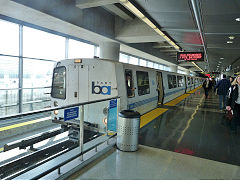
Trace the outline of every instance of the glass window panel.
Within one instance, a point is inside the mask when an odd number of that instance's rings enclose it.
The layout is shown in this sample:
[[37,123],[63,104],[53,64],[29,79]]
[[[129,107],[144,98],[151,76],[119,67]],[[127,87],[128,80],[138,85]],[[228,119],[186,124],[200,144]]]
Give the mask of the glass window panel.
[[164,69],[163,65],[159,65],[159,69],[161,70],[165,70]]
[[0,105],[1,103],[0,110],[0,117],[3,116],[14,114],[18,113],[18,90],[14,89],[16,90],[1,90],[0,88]]
[[100,47],[96,47],[96,55],[94,56],[100,57]]
[[54,64],[55,62],[39,60],[36,60],[24,58],[23,61],[23,88],[40,87],[44,87],[51,86],[52,84],[52,76]]
[[19,54],[19,25],[5,21],[0,20],[0,54],[16,55],[17,57]]
[[147,65],[147,61],[142,59],[138,59],[140,60],[139,64],[141,65],[139,66],[143,66],[146,67]]
[[154,68],[157,69],[158,69],[159,65],[156,63],[154,63]]
[[126,69],[125,72],[126,87],[127,91],[127,95],[130,99],[130,97],[134,97],[135,95],[134,81],[133,80],[132,70],[130,70]]
[[178,86],[179,87],[183,87],[184,83],[183,78],[182,76],[177,76]]
[[148,67],[153,68],[153,63],[148,61],[147,66]]
[[33,89],[23,89],[23,112],[31,111],[46,108],[50,106],[50,88],[39,88],[35,89],[31,88]]
[[143,95],[151,93],[150,92],[149,81],[148,72],[138,71],[136,71],[137,80],[138,90],[138,94],[139,96]]
[[138,65],[138,58],[130,56],[129,61],[130,64]]
[[35,29],[27,27],[24,26],[23,31],[23,56],[28,57],[32,57],[42,59],[48,59],[55,60],[57,61],[65,58],[65,38],[60,36],[49,33]]
[[177,87],[176,76],[174,75],[168,75],[168,83],[169,89],[176,88]]
[[93,58],[94,56],[94,45],[92,45],[78,41],[71,39],[69,39],[69,44],[68,57],[69,59],[76,58]]
[[119,61],[124,63],[128,63],[128,55],[127,55],[120,53]]
[[0,89],[5,89],[18,88],[19,84],[18,75],[18,69],[19,59],[14,57],[12,57],[0,56]]

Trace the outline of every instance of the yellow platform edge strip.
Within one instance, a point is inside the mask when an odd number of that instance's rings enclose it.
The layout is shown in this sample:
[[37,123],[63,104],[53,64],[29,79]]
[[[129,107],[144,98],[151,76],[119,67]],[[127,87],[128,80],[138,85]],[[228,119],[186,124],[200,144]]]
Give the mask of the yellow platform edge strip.
[[16,128],[27,125],[33,124],[39,122],[44,121],[50,118],[48,117],[44,118],[43,118],[35,120],[25,122],[21,123],[8,126],[7,126],[0,128],[0,132],[3,131],[5,131],[11,129]]
[[152,111],[145,114],[141,116],[140,121],[140,128],[141,128],[146,125],[159,116],[168,110],[168,109],[161,108],[157,108]]
[[192,90],[186,93],[190,93],[191,94],[195,92],[199,89],[202,88],[202,85],[198,87],[193,90]]
[[5,148],[0,148],[0,152],[2,152],[4,149]]
[[188,97],[189,96],[191,95],[189,94],[186,94],[182,95],[179,97],[163,105],[170,106],[174,106],[180,102],[184,99]]

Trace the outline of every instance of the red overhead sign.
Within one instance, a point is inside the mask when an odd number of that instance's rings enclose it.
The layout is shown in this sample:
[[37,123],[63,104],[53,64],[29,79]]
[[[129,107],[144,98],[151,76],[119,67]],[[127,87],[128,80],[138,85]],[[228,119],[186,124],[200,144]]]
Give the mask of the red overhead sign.
[[177,55],[177,61],[181,62],[182,61],[196,61],[194,62],[199,61],[204,61],[204,53],[202,52],[178,52]]

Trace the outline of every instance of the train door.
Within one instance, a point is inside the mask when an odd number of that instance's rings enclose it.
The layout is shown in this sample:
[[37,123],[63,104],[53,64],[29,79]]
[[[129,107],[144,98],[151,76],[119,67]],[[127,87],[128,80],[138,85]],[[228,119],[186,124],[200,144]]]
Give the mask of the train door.
[[157,85],[158,97],[158,104],[162,104],[163,103],[164,93],[163,87],[162,74],[161,72],[157,72],[156,77],[157,81]]
[[78,78],[79,78],[78,74],[78,70],[79,70],[77,65],[69,65],[67,69],[68,71],[68,73],[66,77],[68,79],[67,82],[67,91],[66,89],[67,95],[67,104],[65,105],[74,104],[75,104],[79,102],[79,98],[78,100],[79,95]]

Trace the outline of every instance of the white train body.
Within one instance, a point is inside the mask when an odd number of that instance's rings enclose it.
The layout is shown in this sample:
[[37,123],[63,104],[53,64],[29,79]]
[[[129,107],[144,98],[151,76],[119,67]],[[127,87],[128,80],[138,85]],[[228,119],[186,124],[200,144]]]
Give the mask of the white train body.
[[[131,109],[139,112],[143,114],[157,107],[158,104],[165,103],[197,87],[202,84],[201,78],[193,77],[175,73],[158,70],[150,68],[116,62],[108,60],[94,59],[69,59],[60,61],[56,64],[54,69],[52,90],[51,95],[52,103],[52,107],[69,105],[79,103],[110,98],[118,96],[120,97],[120,103],[119,110]],[[85,108],[84,119],[89,122],[99,124],[102,130],[105,125],[101,122],[107,116],[104,112],[109,106],[109,102],[95,103],[97,104],[86,105]],[[53,116],[56,121],[64,121],[64,111],[60,110],[58,114]]]

